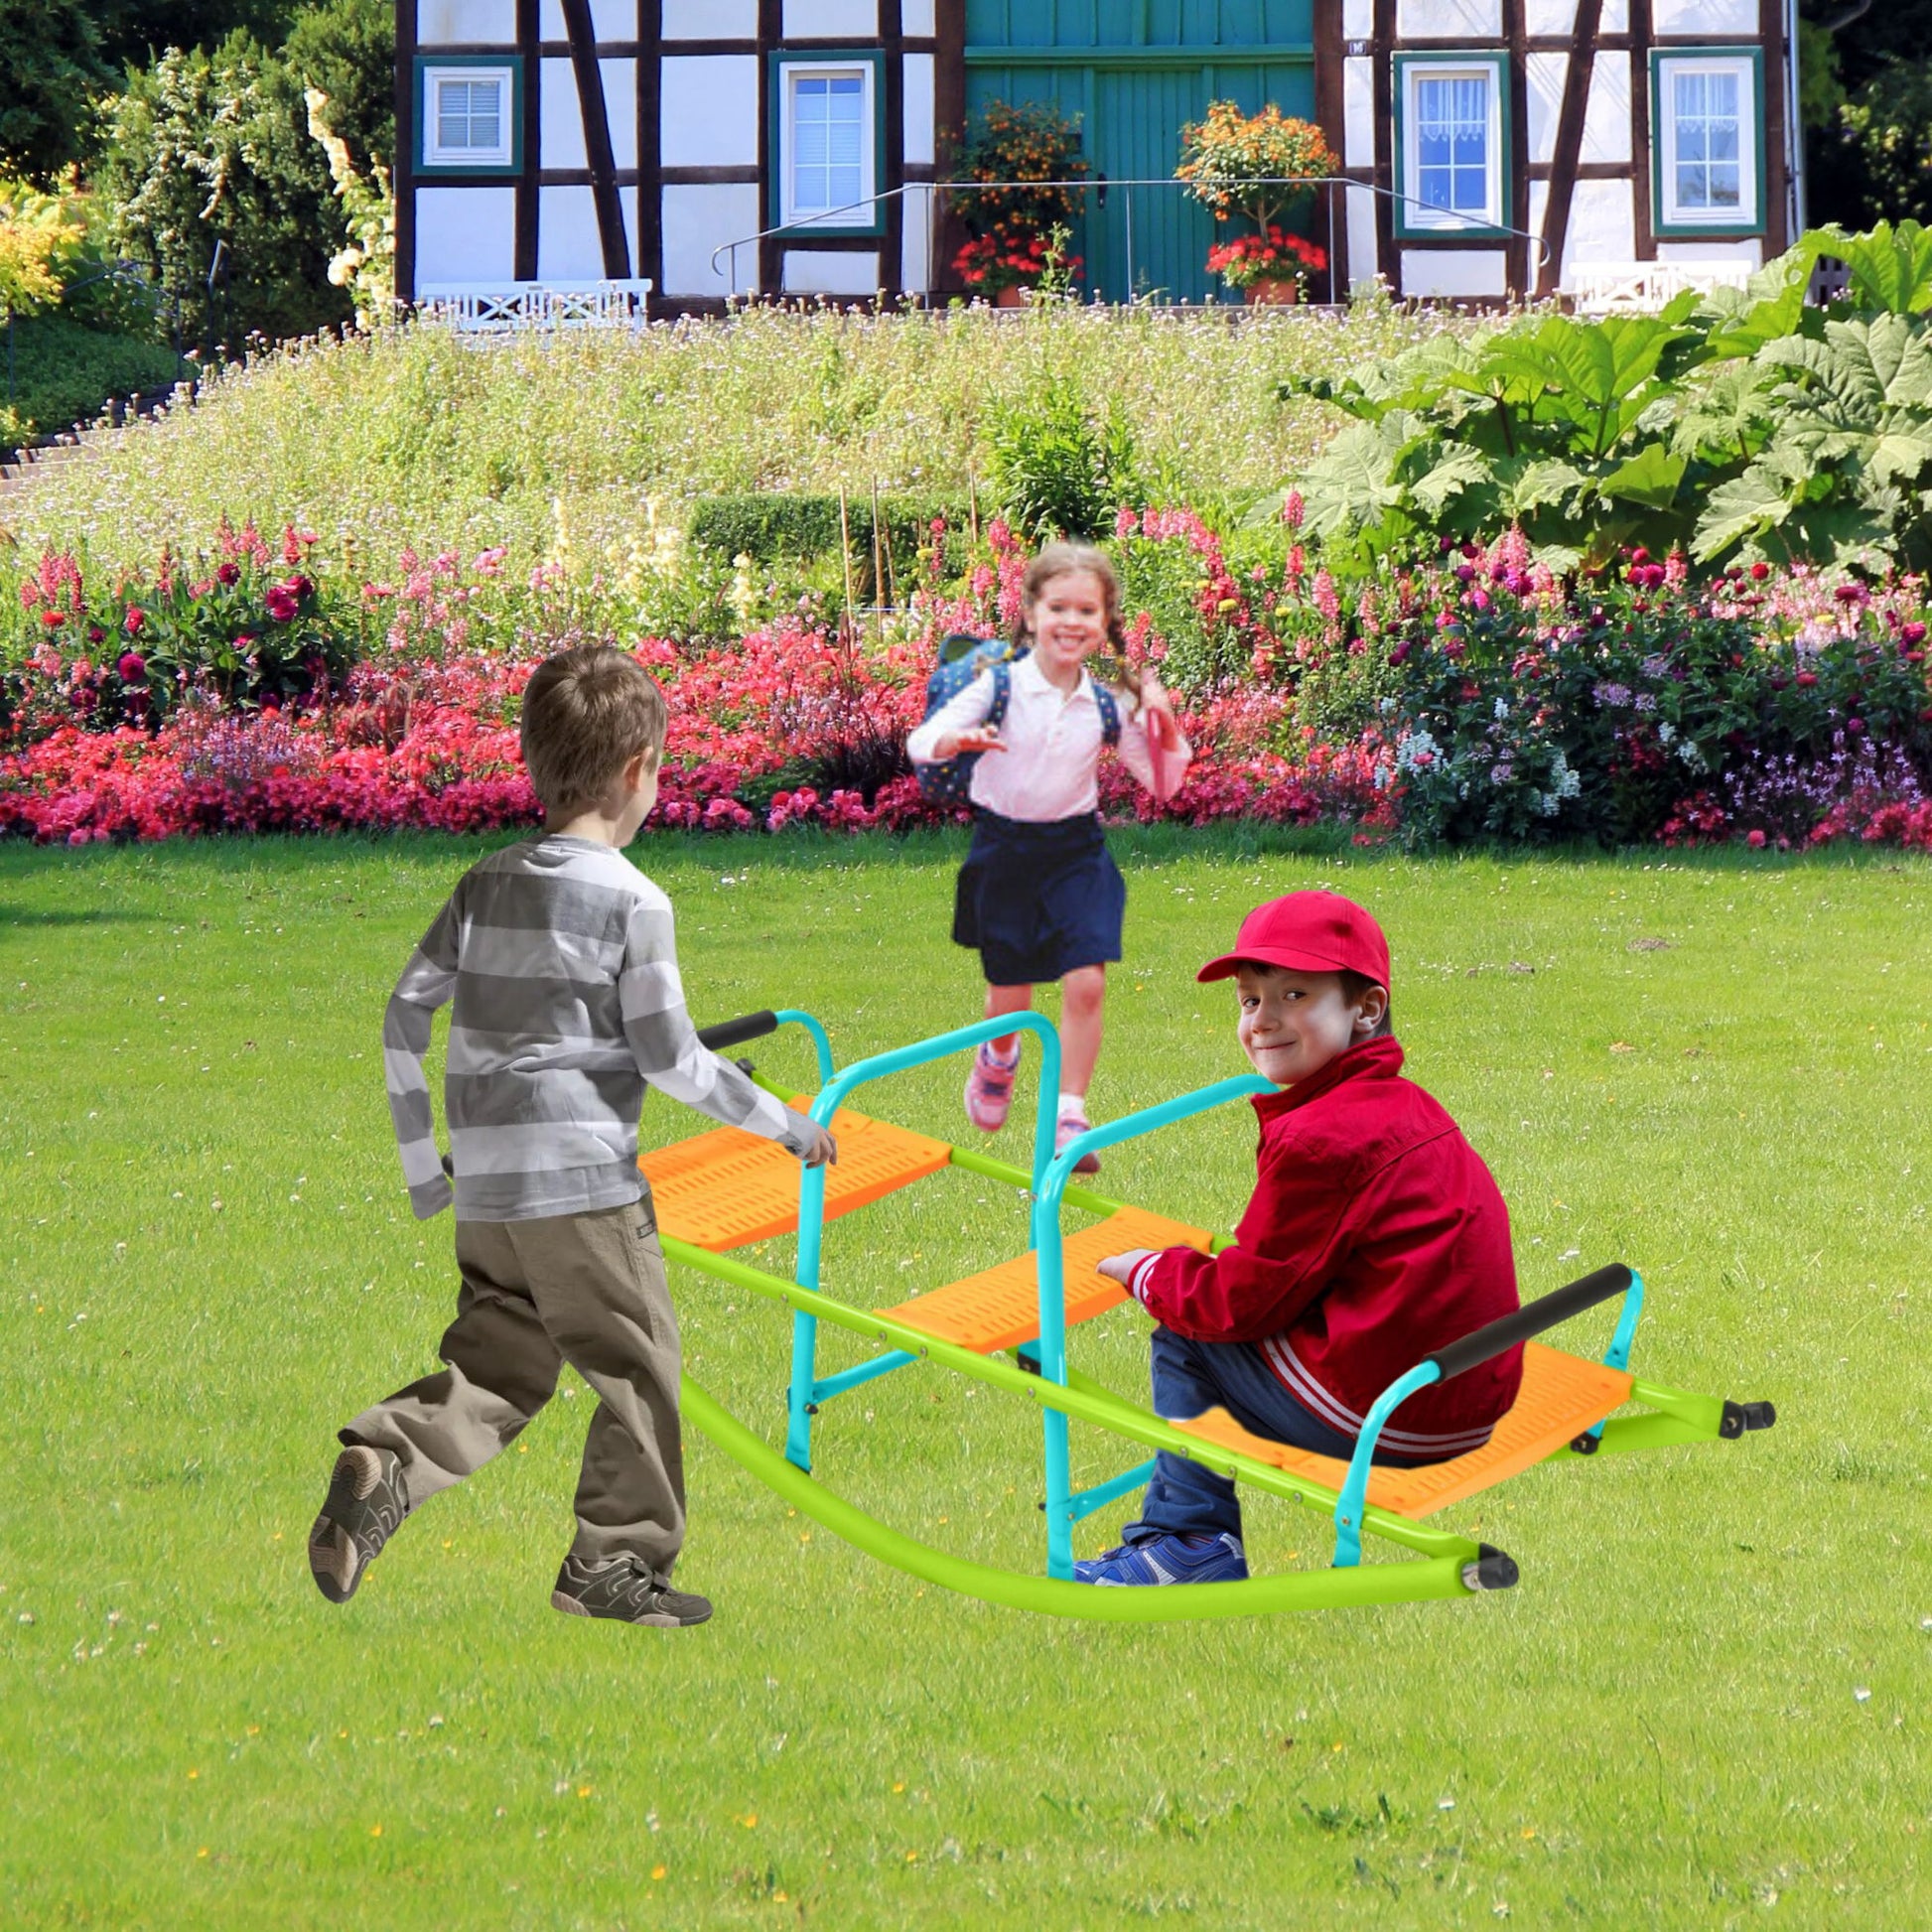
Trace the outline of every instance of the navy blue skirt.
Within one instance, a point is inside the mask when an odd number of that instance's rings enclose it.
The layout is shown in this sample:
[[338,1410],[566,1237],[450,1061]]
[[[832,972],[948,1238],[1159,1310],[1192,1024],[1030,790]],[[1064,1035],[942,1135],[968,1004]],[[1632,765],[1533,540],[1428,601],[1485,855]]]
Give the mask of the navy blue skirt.
[[972,843],[957,882],[953,935],[956,943],[980,951],[985,979],[992,985],[1030,985],[1055,981],[1077,968],[1121,959],[1126,885],[1106,845],[1097,813],[1045,823],[1017,822],[983,810],[977,812]]

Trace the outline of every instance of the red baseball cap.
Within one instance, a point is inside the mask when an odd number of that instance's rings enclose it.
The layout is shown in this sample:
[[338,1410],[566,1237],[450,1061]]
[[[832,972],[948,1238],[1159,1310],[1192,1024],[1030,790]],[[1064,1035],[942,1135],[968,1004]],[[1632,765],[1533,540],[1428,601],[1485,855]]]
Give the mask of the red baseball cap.
[[1269,964],[1302,971],[1356,971],[1387,990],[1390,982],[1390,960],[1386,937],[1369,911],[1336,893],[1309,890],[1280,897],[1252,910],[1242,921],[1234,949],[1208,962],[1196,975],[1202,982],[1231,978],[1241,962]]

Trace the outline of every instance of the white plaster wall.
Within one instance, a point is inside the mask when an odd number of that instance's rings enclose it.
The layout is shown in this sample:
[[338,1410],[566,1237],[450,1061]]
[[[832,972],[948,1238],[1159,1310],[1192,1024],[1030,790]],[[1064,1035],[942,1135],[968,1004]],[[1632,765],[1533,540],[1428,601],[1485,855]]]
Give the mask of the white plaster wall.
[[509,282],[514,268],[514,190],[510,186],[472,188],[418,186],[416,195],[416,289],[439,283]]
[[1604,34],[1621,34],[1629,32],[1628,0],[1603,0],[1600,21],[1600,32]]
[[[1531,233],[1541,236],[1544,232],[1550,198],[1550,184],[1546,181],[1532,181],[1528,186],[1528,212],[1527,225]],[[1533,248],[1531,252],[1531,276],[1536,276],[1538,259],[1537,251]]]
[[901,289],[907,292],[921,291],[930,286],[934,271],[929,261],[931,225],[931,192],[923,186],[909,185],[902,197],[902,236],[899,278]]
[[1348,269],[1351,285],[1371,282],[1379,271],[1375,209],[1376,198],[1365,188],[1352,187],[1344,191],[1344,214],[1348,244]]
[[1654,31],[1659,36],[1702,35],[1720,34],[1756,36],[1758,23],[1756,0],[1654,0]]
[[880,286],[880,259],[877,252],[825,252],[787,249],[783,255],[783,287],[787,294],[820,294],[866,298],[876,294]]
[[757,35],[758,0],[663,0],[661,33],[664,40],[697,39],[755,39]]
[[544,168],[582,168],[587,164],[581,112],[572,64],[567,59],[545,58],[540,63],[540,165]]
[[1398,34],[1404,38],[1499,39],[1502,34],[1501,0],[1398,0]]
[[1343,108],[1344,164],[1351,167],[1371,167],[1374,162],[1373,60],[1361,57],[1348,57],[1343,62]]
[[1369,40],[1373,34],[1373,0],[1343,0],[1343,40]]
[[1632,121],[1631,117],[1633,55],[1611,51],[1599,51],[1594,59],[1586,115],[1581,159],[1587,163],[1629,164],[1632,159]]
[[934,163],[936,152],[935,56],[915,53],[902,56],[902,101],[904,160],[910,167]]
[[934,37],[936,31],[936,0],[901,0],[901,36],[910,39]]
[[1577,0],[1526,0],[1525,14],[1526,32],[1531,37],[1569,35],[1574,31]]
[[1506,262],[1501,249],[1480,250],[1402,250],[1403,292],[1410,297],[1500,297],[1506,293]]
[[660,158],[663,166],[713,166],[756,165],[759,158],[759,63],[756,55],[666,56],[661,62]]
[[[538,280],[570,283],[597,282],[606,278],[592,189],[587,186],[541,186],[538,191]],[[626,253],[631,274],[636,275],[634,194],[626,191],[620,198],[625,231]]]
[[[540,166],[546,169],[573,169],[587,167],[588,159],[574,66],[568,59],[546,58],[541,61],[541,121]],[[637,167],[636,63],[629,58],[601,60],[599,67],[614,163],[620,170]]]
[[1715,260],[1746,260],[1755,268],[1764,265],[1761,238],[1752,237],[1738,240],[1679,240],[1659,241],[1656,251],[1660,260],[1692,263]]
[[418,42],[423,48],[468,43],[513,46],[516,40],[515,21],[515,0],[419,0],[417,18]]
[[785,40],[841,38],[875,39],[879,32],[879,0],[784,0],[782,11],[782,32]]
[[[590,0],[593,32],[598,41],[635,41],[637,34],[637,0]],[[560,0],[542,0],[539,12],[539,35],[543,41],[566,41],[568,35]]]
[[1532,164],[1547,164],[1552,161],[1569,57],[1561,54],[1531,53],[1526,56],[1527,136],[1529,159]]
[[1633,184],[1626,181],[1587,181],[1574,184],[1560,285],[1574,287],[1574,271],[1581,265],[1632,262],[1636,250]]
[[[762,225],[759,187],[749,184],[666,185],[661,191],[661,208],[664,293],[680,296],[724,296],[733,292],[729,256],[722,257],[716,273],[709,262],[712,249],[728,241],[756,233]],[[758,245],[739,248],[736,290],[739,294],[758,292]]]

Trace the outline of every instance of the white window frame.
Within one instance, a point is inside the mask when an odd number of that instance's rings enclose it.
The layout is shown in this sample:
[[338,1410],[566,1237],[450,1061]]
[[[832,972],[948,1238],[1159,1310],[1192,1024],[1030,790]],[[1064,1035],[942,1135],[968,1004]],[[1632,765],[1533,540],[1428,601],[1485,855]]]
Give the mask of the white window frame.
[[[497,65],[471,64],[443,67],[425,64],[422,69],[422,168],[452,171],[506,171],[514,165],[516,146],[517,73],[514,64]],[[446,148],[440,143],[440,88],[447,83],[493,82],[499,87],[499,141],[492,150],[474,147]]]
[[[1448,55],[1440,57],[1405,57],[1401,67],[1402,83],[1398,105],[1403,161],[1401,189],[1404,197],[1396,211],[1398,236],[1466,235],[1477,236],[1500,229],[1505,223],[1507,129],[1503,74],[1494,56]],[[1486,90],[1487,106],[1484,204],[1480,211],[1451,211],[1426,206],[1421,191],[1422,162],[1419,135],[1418,87],[1423,80],[1434,80],[1480,79]]]
[[[1750,54],[1681,53],[1659,49],[1655,107],[1658,188],[1657,203],[1660,229],[1724,232],[1760,229],[1759,133],[1761,109],[1757,96],[1758,65]],[[1678,173],[1677,140],[1678,128],[1673,99],[1674,77],[1686,73],[1726,74],[1736,77],[1739,90],[1738,153],[1739,203],[1733,207],[1685,208],[1676,200]]]
[[[780,220],[786,228],[825,232],[874,232],[879,227],[882,209],[871,198],[878,194],[879,178],[877,135],[879,73],[876,64],[866,60],[816,59],[809,57],[779,62],[778,158]],[[860,78],[860,193],[851,199],[860,206],[837,205],[842,211],[801,210],[794,200],[795,82],[801,79],[847,79]]]

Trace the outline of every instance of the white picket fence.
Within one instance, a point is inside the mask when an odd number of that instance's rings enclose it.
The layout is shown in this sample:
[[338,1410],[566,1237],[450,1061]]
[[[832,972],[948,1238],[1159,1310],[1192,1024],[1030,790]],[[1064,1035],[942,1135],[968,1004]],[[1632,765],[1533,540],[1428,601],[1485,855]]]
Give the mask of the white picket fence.
[[438,283],[422,285],[417,294],[419,314],[466,334],[501,334],[569,328],[634,328],[645,322],[652,280],[644,278],[577,283],[537,282],[495,283]]

